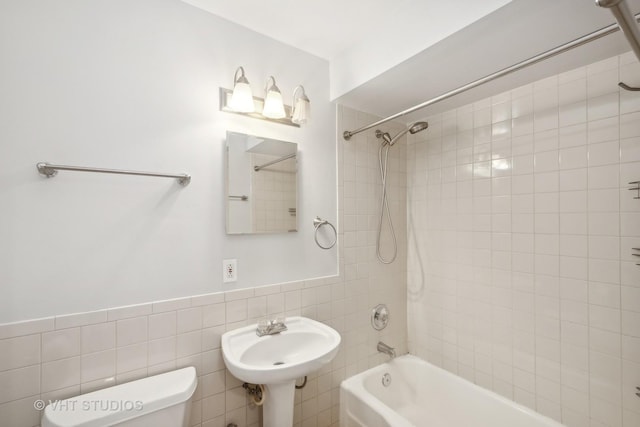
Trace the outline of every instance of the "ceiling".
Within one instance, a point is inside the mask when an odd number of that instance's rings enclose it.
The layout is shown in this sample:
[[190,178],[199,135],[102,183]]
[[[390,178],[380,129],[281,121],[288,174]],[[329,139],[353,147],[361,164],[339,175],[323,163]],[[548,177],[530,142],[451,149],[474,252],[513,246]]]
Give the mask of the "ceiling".
[[182,0],[188,3],[262,34],[330,61],[330,98],[335,99],[418,53],[510,2],[510,0],[335,0],[309,1],[280,0]]
[[[334,0],[311,2],[288,0],[182,0],[270,37],[329,60],[331,70],[331,98],[345,105],[383,117],[391,115],[615,22],[609,11],[596,6],[593,0]],[[620,32],[612,35],[470,91],[404,117],[403,121],[409,121],[516,87],[520,85],[627,51],[629,47]],[[640,0],[626,0],[635,14],[640,10]]]
[[[594,0],[513,0],[512,2],[378,76],[366,82],[338,99],[340,103],[384,117],[392,115],[458,88],[464,85],[607,26],[616,23],[610,11],[596,6]],[[531,82],[617,55],[630,50],[628,43],[620,31],[608,36],[464,93],[405,116],[402,121],[409,122],[497,94]],[[640,12],[640,0],[626,0],[634,14]]]
[[[426,22],[432,24],[419,30],[422,37],[429,38],[442,28],[447,28],[451,32],[459,29],[459,15],[469,16],[469,23],[476,20],[511,0],[328,0],[317,1],[273,0],[183,0],[183,1],[282,42],[331,61],[344,51],[370,39],[380,32],[389,32],[402,31],[407,22],[411,23]],[[451,13],[460,9],[464,13]]]

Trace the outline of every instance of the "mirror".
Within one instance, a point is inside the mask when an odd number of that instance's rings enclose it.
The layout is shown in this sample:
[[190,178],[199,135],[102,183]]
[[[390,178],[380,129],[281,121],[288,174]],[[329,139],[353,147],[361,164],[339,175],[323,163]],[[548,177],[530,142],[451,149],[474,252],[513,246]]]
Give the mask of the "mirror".
[[227,132],[226,150],[227,154],[226,183],[226,234],[281,233],[297,231],[297,144],[295,143],[233,132]]

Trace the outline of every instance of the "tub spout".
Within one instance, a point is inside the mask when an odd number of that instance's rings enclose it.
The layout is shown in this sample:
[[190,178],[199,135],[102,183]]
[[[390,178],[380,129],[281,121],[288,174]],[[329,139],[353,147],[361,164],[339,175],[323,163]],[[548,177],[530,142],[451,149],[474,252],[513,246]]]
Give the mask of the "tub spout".
[[388,355],[392,358],[396,358],[396,354],[395,349],[380,341],[377,345],[377,350]]

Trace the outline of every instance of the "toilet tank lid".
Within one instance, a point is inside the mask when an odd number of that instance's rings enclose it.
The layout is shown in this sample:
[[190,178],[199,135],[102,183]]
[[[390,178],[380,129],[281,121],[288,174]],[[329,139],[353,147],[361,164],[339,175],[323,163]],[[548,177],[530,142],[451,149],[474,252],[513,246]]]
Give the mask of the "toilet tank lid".
[[42,427],[96,427],[109,426],[172,406],[186,402],[193,394],[197,385],[197,378],[195,368],[189,367],[103,389],[64,400],[48,402],[42,418]]

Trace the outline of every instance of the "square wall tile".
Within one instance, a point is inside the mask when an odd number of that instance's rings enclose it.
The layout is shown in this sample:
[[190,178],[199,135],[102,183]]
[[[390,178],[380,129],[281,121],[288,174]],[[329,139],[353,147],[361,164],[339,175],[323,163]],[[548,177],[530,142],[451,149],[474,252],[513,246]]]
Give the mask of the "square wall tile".
[[0,340],[0,371],[3,371],[39,364],[41,360],[40,356],[41,342],[40,334],[33,334],[19,337]]
[[72,357],[42,364],[42,376],[41,391],[46,392],[60,389],[80,384],[81,380],[81,361],[80,357]]
[[40,365],[34,365],[29,367],[21,368],[0,372],[0,383],[4,385],[0,389],[0,404],[39,394],[41,389],[40,385],[40,375],[41,369]]
[[116,373],[116,350],[114,349],[83,355],[81,359],[81,382],[84,383],[114,376]]
[[43,362],[72,357],[80,355],[81,349],[80,336],[81,338],[80,328],[72,328],[49,332],[42,334],[42,358]]
[[203,325],[203,309],[200,307],[196,307],[194,308],[186,309],[177,311],[177,333],[182,333],[202,329]]
[[176,335],[177,327],[177,315],[175,311],[172,311],[164,313],[156,314],[148,316],[148,339],[152,340]]
[[115,348],[116,344],[116,326],[115,322],[106,322],[82,327],[81,332],[81,346],[83,354],[88,353]]

